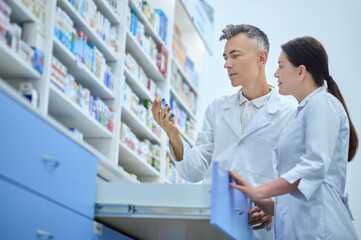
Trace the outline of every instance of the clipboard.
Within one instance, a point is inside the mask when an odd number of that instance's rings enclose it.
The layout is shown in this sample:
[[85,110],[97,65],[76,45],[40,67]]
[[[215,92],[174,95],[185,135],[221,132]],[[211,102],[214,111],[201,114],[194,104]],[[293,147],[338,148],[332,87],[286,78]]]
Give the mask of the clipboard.
[[230,186],[230,177],[226,169],[219,169],[218,162],[214,162],[212,177],[213,176],[212,184],[211,203],[211,210],[210,223],[220,231],[226,235],[231,239],[243,239],[252,240],[253,238],[252,227],[248,223],[248,212],[252,207],[250,199],[244,195],[241,191],[234,189]]

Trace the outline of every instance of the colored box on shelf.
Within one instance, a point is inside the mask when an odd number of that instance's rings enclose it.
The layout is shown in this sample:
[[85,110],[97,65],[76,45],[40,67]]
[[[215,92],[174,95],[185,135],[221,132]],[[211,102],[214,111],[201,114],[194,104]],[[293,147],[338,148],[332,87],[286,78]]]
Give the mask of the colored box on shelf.
[[32,48],[34,52],[33,62],[33,66],[38,72],[42,74],[44,69],[44,58],[45,58],[43,53],[35,47],[32,47]]

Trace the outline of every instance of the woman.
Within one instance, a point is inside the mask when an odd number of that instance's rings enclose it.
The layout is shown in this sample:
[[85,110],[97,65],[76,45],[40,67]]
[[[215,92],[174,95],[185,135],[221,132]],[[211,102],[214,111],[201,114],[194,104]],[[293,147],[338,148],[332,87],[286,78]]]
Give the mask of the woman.
[[[267,212],[275,215],[275,233],[277,239],[359,239],[352,223],[352,216],[347,204],[347,194],[344,196],[347,166],[347,162],[354,158],[358,145],[358,137],[350,118],[342,95],[337,85],[329,73],[327,53],[321,43],[311,37],[302,37],[290,41],[283,45],[279,60],[279,66],[275,74],[278,79],[280,94],[294,96],[299,104],[297,111],[283,131],[275,151],[275,159],[274,163],[277,179],[256,187],[251,185],[236,173],[228,171],[237,184],[230,184],[235,188],[240,190]],[[272,201],[263,200],[277,195],[274,207]],[[323,86],[326,79],[327,88]]]

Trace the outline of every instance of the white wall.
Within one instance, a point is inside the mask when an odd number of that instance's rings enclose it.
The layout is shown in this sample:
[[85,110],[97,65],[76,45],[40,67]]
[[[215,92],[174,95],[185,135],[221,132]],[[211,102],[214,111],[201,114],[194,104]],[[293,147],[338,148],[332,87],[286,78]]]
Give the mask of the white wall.
[[[277,67],[277,61],[280,51],[280,45],[293,38],[308,35],[320,40],[328,52],[330,72],[338,84],[342,92],[348,106],[351,117],[361,139],[361,113],[359,104],[361,103],[361,76],[359,72],[361,68],[359,58],[361,54],[361,1],[357,0],[340,1],[336,0],[320,1],[310,0],[298,1],[276,0],[239,1],[235,0],[207,0],[215,8],[215,31],[213,51],[213,56],[205,57],[203,78],[200,84],[200,97],[198,111],[198,122],[202,125],[205,108],[211,102],[214,97],[235,92],[236,90],[231,87],[226,71],[223,67],[224,61],[222,55],[225,41],[218,41],[222,29],[229,23],[235,24],[246,23],[258,26],[268,35],[270,42],[270,52],[266,70],[268,82],[274,85],[276,81],[273,74]],[[361,155],[360,151],[349,165],[346,190],[350,195],[349,201],[355,219],[354,224],[361,238],[361,184]]]

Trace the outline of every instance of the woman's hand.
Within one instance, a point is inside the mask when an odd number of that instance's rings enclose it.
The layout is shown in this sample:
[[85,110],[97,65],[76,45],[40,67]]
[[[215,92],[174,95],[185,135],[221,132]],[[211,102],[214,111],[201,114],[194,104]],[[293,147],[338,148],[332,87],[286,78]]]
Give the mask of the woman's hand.
[[230,184],[231,186],[232,187],[239,190],[249,197],[252,201],[262,199],[258,190],[258,187],[256,187],[252,185],[249,183],[237,173],[233,171],[229,170],[227,170],[231,178],[235,180],[236,184],[232,183]]

